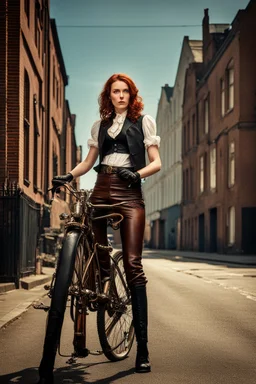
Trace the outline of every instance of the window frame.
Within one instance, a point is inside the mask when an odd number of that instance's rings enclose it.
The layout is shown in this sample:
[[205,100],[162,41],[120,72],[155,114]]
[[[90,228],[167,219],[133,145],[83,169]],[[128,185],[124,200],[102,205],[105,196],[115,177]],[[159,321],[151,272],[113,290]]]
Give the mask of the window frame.
[[221,96],[220,100],[221,106],[220,104],[221,108],[221,117],[224,117],[226,112],[226,108],[225,91],[225,79],[221,78],[220,83],[220,96]]
[[204,99],[204,134],[208,134],[209,132],[209,97],[207,96],[208,97]]
[[30,152],[30,108],[30,81],[28,73],[26,69],[24,71],[24,87],[23,94],[24,92],[23,118],[24,122],[23,123],[23,174],[24,184],[28,187],[30,184],[29,178],[30,158],[29,154]]
[[[234,82],[234,65],[233,58],[228,65],[226,73],[227,85],[227,110],[228,112],[234,109],[234,87],[235,89]],[[231,73],[232,75],[232,80],[231,77]],[[231,100],[231,96],[232,94],[232,98]],[[232,104],[231,102],[232,99]],[[232,93],[231,91],[232,89]]]
[[[229,143],[228,152],[228,187],[230,188],[234,186],[235,184],[235,141],[233,140]],[[233,146],[233,150],[232,148]]]
[[203,155],[202,154],[199,158],[199,191],[201,195],[205,190],[205,156]]
[[230,246],[230,247],[234,245],[236,240],[236,232],[235,228],[236,224],[236,217],[235,206],[230,206],[228,209],[228,246]]
[[[212,191],[216,191],[217,185],[217,163],[216,165],[217,159],[217,154],[216,147],[212,147],[210,150],[210,186],[210,190]],[[213,163],[213,152],[214,154],[214,159],[215,161]],[[214,182],[211,181],[214,180]]]

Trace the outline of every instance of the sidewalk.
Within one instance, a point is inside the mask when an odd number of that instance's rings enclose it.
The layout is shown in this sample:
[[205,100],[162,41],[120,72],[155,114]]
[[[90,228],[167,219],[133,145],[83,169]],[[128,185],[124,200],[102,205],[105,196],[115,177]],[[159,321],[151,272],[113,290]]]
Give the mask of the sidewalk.
[[191,258],[197,260],[214,261],[223,263],[234,264],[238,264],[246,266],[256,266],[256,255],[241,255],[221,254],[213,253],[185,251],[173,250],[169,250],[153,249],[145,248],[143,252],[145,256],[152,254],[162,256],[174,258],[176,257]]
[[51,281],[52,275],[55,269],[47,267],[43,267],[43,274],[39,275],[34,275],[21,279],[21,289],[15,289],[15,285],[11,283],[7,284],[0,284],[0,328],[6,327],[9,323],[15,320],[33,304],[33,302],[39,299],[47,294],[47,292],[44,288],[45,284]]

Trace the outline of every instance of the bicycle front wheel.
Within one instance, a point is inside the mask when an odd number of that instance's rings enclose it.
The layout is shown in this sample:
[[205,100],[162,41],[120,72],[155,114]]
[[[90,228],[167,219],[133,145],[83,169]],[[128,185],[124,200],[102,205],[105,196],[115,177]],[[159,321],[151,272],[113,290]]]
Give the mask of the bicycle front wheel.
[[99,305],[97,317],[98,334],[103,352],[108,359],[112,361],[117,361],[125,359],[129,353],[133,343],[134,337],[134,333],[131,302],[130,292],[126,282],[125,272],[123,262],[123,256],[120,250],[113,255],[113,262],[111,266],[111,278],[109,295],[110,300],[106,303]]
[[56,271],[56,276],[51,296],[51,302],[50,309],[48,314],[43,355],[39,369],[40,377],[51,377],[57,350],[60,340],[61,332],[66,306],[68,291],[72,279],[77,247],[83,234],[79,231],[70,231],[64,240],[58,261]]

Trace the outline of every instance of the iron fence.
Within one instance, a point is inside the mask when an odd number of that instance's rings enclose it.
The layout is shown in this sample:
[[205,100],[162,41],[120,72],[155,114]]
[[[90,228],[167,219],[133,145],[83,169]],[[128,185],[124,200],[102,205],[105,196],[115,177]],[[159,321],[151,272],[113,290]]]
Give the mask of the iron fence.
[[4,184],[0,190],[0,282],[15,282],[17,289],[19,285],[20,278],[35,272],[36,260],[36,249],[39,236],[40,222],[40,214],[41,208],[40,204],[36,203],[22,192],[22,190],[14,183],[10,185]]

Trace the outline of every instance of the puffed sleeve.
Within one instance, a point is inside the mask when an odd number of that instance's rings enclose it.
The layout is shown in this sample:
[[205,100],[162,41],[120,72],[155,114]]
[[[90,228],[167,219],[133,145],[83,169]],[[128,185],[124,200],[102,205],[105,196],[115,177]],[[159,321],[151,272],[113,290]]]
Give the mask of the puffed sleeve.
[[98,137],[101,120],[97,120],[93,125],[91,129],[91,137],[87,142],[89,149],[92,145],[93,146],[98,148]]
[[144,135],[144,144],[146,148],[147,148],[152,145],[157,145],[159,148],[160,146],[160,137],[156,135],[156,122],[154,118],[153,118],[149,115],[145,115],[143,118],[142,123],[142,127]]

